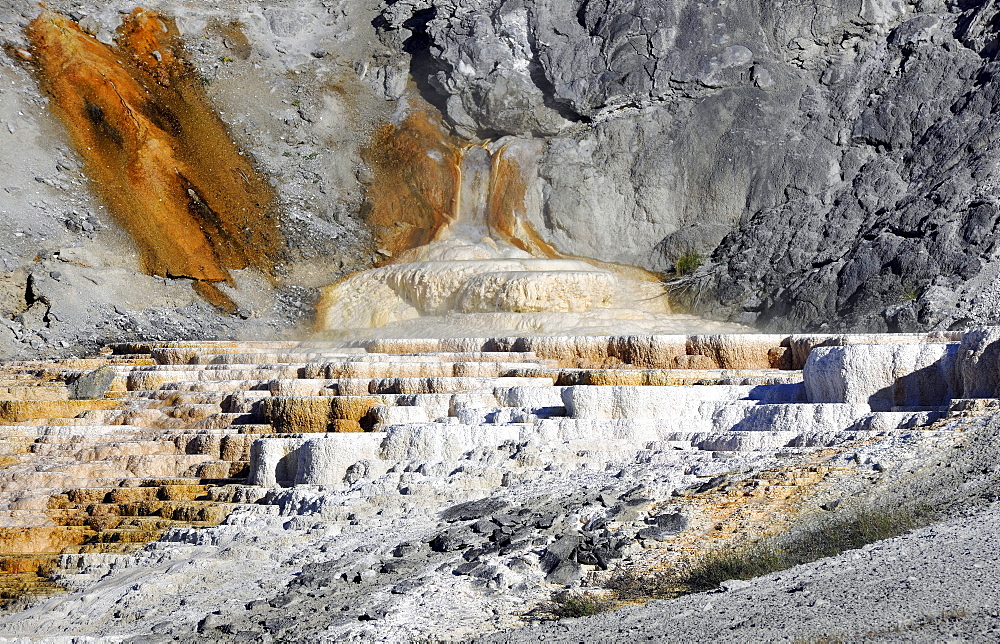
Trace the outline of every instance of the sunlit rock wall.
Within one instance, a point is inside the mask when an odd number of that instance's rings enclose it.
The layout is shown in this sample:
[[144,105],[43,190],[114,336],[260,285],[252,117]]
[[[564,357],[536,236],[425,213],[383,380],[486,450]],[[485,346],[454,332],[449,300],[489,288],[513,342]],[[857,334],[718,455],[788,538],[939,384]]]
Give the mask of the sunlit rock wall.
[[[506,149],[496,160],[490,219],[503,241],[536,257],[585,257],[671,273],[680,262],[688,274],[673,302],[714,318],[781,331],[954,329],[996,318],[992,144],[996,37],[992,5],[932,0],[795,4],[657,2],[466,0],[446,5],[430,0],[383,2],[292,0],[281,3],[141,3],[177,28],[172,51],[182,52],[218,123],[273,195],[273,218],[249,223],[240,235],[221,227],[244,248],[224,249],[204,277],[227,277],[207,299],[192,295],[188,280],[195,269],[166,270],[107,208],[117,190],[99,187],[34,75],[27,27],[42,11],[28,0],[14,0],[0,9],[0,140],[11,153],[0,156],[0,349],[6,356],[77,350],[123,337],[273,335],[309,327],[320,289],[349,274],[400,259],[400,254],[435,238],[455,204],[453,156],[472,145]],[[119,29],[140,3],[130,0],[109,4],[56,0],[47,4],[111,52]],[[233,199],[195,188],[214,213]],[[283,239],[285,253],[274,253],[269,239]]]
[[415,52],[412,66],[424,95],[441,107],[457,131],[480,136],[518,135],[548,138],[540,172],[545,184],[545,208],[535,225],[543,239],[566,252],[667,270],[684,257],[705,256],[689,304],[712,315],[779,329],[942,329],[996,318],[995,259],[990,235],[997,218],[990,194],[994,97],[995,11],[990,4],[933,1],[766,4],[742,1],[720,4],[679,0],[654,3],[572,0],[431,2],[394,2],[383,13],[383,32]]

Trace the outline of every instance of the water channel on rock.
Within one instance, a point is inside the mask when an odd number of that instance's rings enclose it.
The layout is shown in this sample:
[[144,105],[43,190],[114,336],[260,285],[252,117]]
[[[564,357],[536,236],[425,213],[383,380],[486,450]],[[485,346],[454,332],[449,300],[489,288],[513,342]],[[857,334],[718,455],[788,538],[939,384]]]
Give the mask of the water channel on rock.
[[428,243],[400,252],[386,265],[358,273],[326,289],[318,308],[318,326],[327,337],[345,338],[382,337],[456,337],[489,334],[591,334],[739,332],[742,328],[673,312],[660,277],[635,268],[564,256],[536,236],[523,211],[533,202],[523,194],[532,190],[530,173],[533,150],[512,140],[460,147],[454,173],[436,173],[454,180],[450,209]]

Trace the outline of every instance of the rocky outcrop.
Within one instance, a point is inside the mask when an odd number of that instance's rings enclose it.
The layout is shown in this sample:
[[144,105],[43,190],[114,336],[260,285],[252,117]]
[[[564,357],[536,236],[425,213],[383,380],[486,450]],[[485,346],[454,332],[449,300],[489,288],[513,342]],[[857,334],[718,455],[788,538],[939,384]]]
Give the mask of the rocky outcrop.
[[[405,41],[421,64],[412,66],[426,96],[440,105],[457,131],[483,136],[544,136],[549,139],[539,172],[546,191],[545,212],[533,223],[544,239],[563,251],[662,269],[685,257],[705,256],[705,265],[680,294],[695,308],[715,316],[776,329],[909,330],[956,327],[996,317],[995,276],[997,268],[990,233],[996,220],[990,189],[994,99],[993,58],[996,53],[992,4],[852,2],[771,7],[744,1],[718,6],[680,0],[658,4],[578,0],[433,2],[403,0],[382,12],[388,37]],[[602,243],[610,231],[616,243]]]
[[[2,167],[5,208],[0,212],[13,236],[0,243],[0,348],[7,355],[90,347],[123,336],[155,338],[149,328],[168,325],[175,335],[272,335],[310,317],[319,291],[342,275],[397,261],[414,246],[437,240],[460,208],[460,193],[478,180],[488,194],[487,219],[495,238],[539,258],[584,257],[683,274],[672,295],[675,302],[709,317],[778,331],[940,331],[993,320],[996,301],[991,185],[995,50],[993,4],[923,1],[814,3],[779,8],[738,0],[723,7],[685,0],[655,4],[609,0],[400,0],[371,6],[347,0],[334,7],[310,0],[262,9],[246,0],[234,5],[146,3],[176,27],[169,53],[189,59],[193,80],[202,87],[158,86],[154,72],[146,80],[165,94],[204,95],[234,143],[273,186],[275,219],[239,226],[218,224],[239,249],[150,237],[163,247],[196,254],[209,271],[154,268],[151,273],[229,277],[204,306],[169,276],[166,281],[145,279],[154,262],[142,243],[132,246],[94,195],[103,194],[106,202],[125,191],[88,189],[82,161],[47,109],[27,67],[46,59],[32,52],[24,30],[41,10],[22,0],[0,15],[6,64],[0,72],[13,88],[0,103],[10,148],[23,150],[20,161]],[[136,4],[125,2],[116,8],[61,2],[48,3],[80,26],[67,32],[108,53],[123,19]],[[252,270],[234,269],[255,253],[270,261],[277,257],[264,238],[283,238],[287,252],[277,265],[256,261],[270,280]],[[492,161],[488,180],[459,167],[466,152],[488,150]],[[191,188],[212,212],[222,212],[234,200]],[[83,273],[67,297],[51,276]],[[106,305],[107,291],[136,305],[117,311]],[[149,70],[167,65],[135,43]],[[185,148],[177,163],[189,166],[199,150]],[[487,285],[491,291],[522,288],[509,281]],[[162,117],[144,130],[170,132]],[[202,237],[199,226],[187,227],[195,241]],[[35,141],[58,141],[42,150]]]

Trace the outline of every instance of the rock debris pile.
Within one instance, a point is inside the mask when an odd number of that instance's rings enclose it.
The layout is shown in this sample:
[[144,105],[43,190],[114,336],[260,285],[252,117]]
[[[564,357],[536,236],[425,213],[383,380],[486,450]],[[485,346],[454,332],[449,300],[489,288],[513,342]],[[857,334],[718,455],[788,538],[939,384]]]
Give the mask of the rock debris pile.
[[513,626],[554,589],[585,584],[620,568],[645,570],[735,539],[775,532],[839,479],[878,471],[884,455],[952,441],[959,418],[987,410],[1000,378],[995,329],[962,334],[785,336],[763,335],[473,338],[328,342],[179,342],[118,344],[94,359],[4,364],[0,406],[3,440],[0,492],[5,506],[0,543],[2,597],[22,609],[27,600],[52,596],[0,622],[6,634],[261,637],[459,637]]

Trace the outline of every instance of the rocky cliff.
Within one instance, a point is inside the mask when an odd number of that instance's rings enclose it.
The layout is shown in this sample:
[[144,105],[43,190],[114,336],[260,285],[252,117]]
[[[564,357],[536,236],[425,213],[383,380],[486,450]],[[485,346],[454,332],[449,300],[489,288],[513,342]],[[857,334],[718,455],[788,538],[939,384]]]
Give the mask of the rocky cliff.
[[[115,199],[127,186],[109,189],[57,114],[60,103],[28,26],[42,10],[19,0],[0,11],[4,48],[0,108],[5,153],[0,158],[1,355],[75,351],[115,339],[205,336],[276,336],[308,325],[319,289],[350,273],[391,261],[401,240],[424,241],[448,201],[449,151],[488,141],[522,151],[517,226],[536,248],[676,274],[674,300],[705,316],[776,330],[946,330],[997,319],[994,168],[997,34],[995,2],[879,0],[817,3],[567,0],[248,1],[181,6],[159,0],[143,3],[173,25],[172,46],[238,149],[273,191],[273,211],[255,227],[273,225],[282,248],[228,263],[210,298],[186,273],[149,269],[149,246],[115,214]],[[128,24],[137,2],[71,3],[48,3],[121,60],[129,52]],[[404,146],[415,114],[441,114],[415,133],[424,147]],[[176,143],[177,150],[197,150],[197,141]],[[385,185],[403,189],[386,198]]]
[[513,2],[396,2],[383,13],[387,29],[411,48],[415,75],[428,98],[442,107],[457,130],[471,136],[540,136],[548,139],[540,171],[547,195],[537,226],[547,240],[568,251],[662,270],[696,254],[711,258],[680,290],[698,311],[774,329],[945,329],[995,317],[996,296],[990,286],[998,268],[991,235],[997,219],[993,169],[997,8],[993,2],[850,2],[828,3],[546,1],[531,3]]

